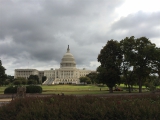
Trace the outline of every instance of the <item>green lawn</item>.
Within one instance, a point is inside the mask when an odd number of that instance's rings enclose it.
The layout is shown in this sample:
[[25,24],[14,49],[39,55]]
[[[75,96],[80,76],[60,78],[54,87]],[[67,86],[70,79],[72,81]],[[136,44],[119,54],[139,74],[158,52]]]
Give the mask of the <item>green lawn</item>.
[[[75,94],[79,95],[84,94],[82,95],[87,94],[105,94],[109,93],[108,88],[107,86],[103,86],[89,85],[59,85],[43,86],[45,85],[42,86],[43,90],[43,94],[60,94],[62,93],[67,94],[71,94],[75,95]],[[125,89],[122,90],[124,91],[114,91],[114,93],[127,93],[129,92]],[[135,88],[134,91],[131,92],[136,93],[138,92],[138,86],[135,86],[137,87],[133,87]],[[124,85],[122,85],[118,87],[122,88],[126,88],[125,87]],[[100,90],[101,88],[101,92]]]
[[52,85],[50,86],[42,85],[42,88],[45,90],[57,90],[55,91],[59,90],[72,91],[79,91],[94,90],[100,90],[100,88],[106,90],[108,90],[108,87],[106,86],[101,86],[101,87],[94,85]]
[[[43,92],[41,93],[44,94],[60,94],[62,93],[70,95],[73,94],[73,95],[77,94],[77,95],[98,94],[105,94],[109,93],[108,88],[107,86],[103,86],[89,85],[42,85]],[[123,84],[120,86],[118,86],[124,90],[122,91],[114,91],[114,93],[128,93],[128,92]],[[4,89],[7,88],[3,86],[2,88],[0,85],[0,94],[4,94]],[[134,88],[135,88],[133,92],[135,93],[138,92],[138,86],[134,86]]]
[[0,86],[0,94],[4,94],[4,89],[7,87],[3,86]]
[[[108,92],[107,89],[108,91],[108,87],[104,86],[102,87],[97,86],[93,85],[60,85],[44,86],[44,85],[42,86],[43,90],[43,94],[48,94],[52,93],[53,94],[62,94],[60,93],[69,94],[104,94]],[[101,92],[100,89],[100,87],[101,88]]]

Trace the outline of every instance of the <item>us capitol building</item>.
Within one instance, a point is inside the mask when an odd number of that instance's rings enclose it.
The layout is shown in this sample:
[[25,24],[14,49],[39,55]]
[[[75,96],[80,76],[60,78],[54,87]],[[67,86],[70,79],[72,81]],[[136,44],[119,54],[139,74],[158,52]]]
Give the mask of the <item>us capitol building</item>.
[[55,70],[51,68],[50,70],[39,71],[35,69],[15,69],[15,78],[22,77],[26,78],[26,79],[31,75],[38,75],[39,77],[40,82],[42,81],[42,77],[45,76],[47,77],[46,81],[43,82],[43,84],[80,84],[80,82],[79,78],[83,76],[85,76],[90,73],[96,71],[86,70],[85,68],[81,69],[76,68],[76,63],[74,57],[70,52],[69,45],[68,46],[67,51],[64,55],[60,64],[60,68]]

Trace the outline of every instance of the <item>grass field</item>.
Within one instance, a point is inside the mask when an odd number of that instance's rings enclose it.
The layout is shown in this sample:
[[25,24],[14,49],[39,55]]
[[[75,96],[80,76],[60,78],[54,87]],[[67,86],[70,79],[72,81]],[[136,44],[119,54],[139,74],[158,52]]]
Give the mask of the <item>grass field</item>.
[[[98,94],[105,94],[109,93],[108,88],[107,86],[103,86],[89,85],[42,85],[43,92],[41,93],[44,94],[61,94],[63,93],[69,95],[83,95]],[[114,93],[128,93],[128,91],[126,90],[124,85],[123,84],[119,87],[123,89],[123,91],[114,91]],[[0,94],[4,94],[4,89],[7,88],[3,86],[1,87],[0,88]],[[131,92],[135,93],[138,92],[138,86],[134,86],[135,90]],[[144,90],[144,87],[143,88]]]
[[0,86],[0,94],[4,94],[4,89],[7,87],[3,86]]
[[[53,85],[51,86],[42,86],[43,90],[43,94],[51,94],[49,93],[56,94],[62,94],[60,93],[69,94],[104,94],[108,92],[107,89],[108,91],[108,87],[106,86],[98,87],[100,86],[90,85]],[[101,92],[100,90],[101,87]]]
[[[107,86],[103,86],[89,85],[60,85],[44,86],[44,85],[42,86],[43,90],[43,94],[60,94],[62,93],[71,95],[70,94],[76,95],[75,94],[79,95],[82,94],[107,94],[109,93],[108,88]],[[126,88],[125,87],[123,84],[119,87],[121,88],[124,90],[122,91],[114,91],[114,93],[127,93],[129,92],[125,89],[122,88]],[[138,91],[138,86],[135,86],[134,89],[135,90],[131,92],[133,93],[137,93]],[[144,89],[146,88],[144,87],[142,87],[144,91],[142,92],[147,92]]]

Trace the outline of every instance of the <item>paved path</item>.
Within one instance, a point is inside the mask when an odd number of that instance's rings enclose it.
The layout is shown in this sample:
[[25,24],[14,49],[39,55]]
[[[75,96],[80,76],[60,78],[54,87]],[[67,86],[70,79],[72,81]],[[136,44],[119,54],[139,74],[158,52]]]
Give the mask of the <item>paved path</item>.
[[13,99],[7,98],[3,98],[5,99],[0,99],[0,102],[8,102],[12,100]]
[[0,99],[0,106],[7,104],[12,100],[10,99]]

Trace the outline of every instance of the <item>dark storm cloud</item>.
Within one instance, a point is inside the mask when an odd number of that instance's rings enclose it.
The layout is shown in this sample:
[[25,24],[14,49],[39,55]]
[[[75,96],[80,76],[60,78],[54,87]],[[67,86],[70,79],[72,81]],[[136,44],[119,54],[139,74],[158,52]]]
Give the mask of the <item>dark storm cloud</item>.
[[89,67],[91,61],[97,61],[97,57],[99,53],[101,48],[106,44],[107,40],[114,39],[120,40],[128,36],[134,35],[135,37],[144,36],[151,38],[152,37],[159,37],[158,26],[159,25],[160,13],[146,13],[140,12],[120,18],[117,22],[113,22],[116,17],[115,8],[123,4],[124,0],[100,0],[102,1],[96,0],[28,0],[24,1],[20,0],[1,0],[0,3],[0,56],[8,68],[6,69],[11,69],[12,71],[17,68],[23,68],[29,66],[28,64],[33,67],[38,68],[42,67],[47,68],[59,66],[61,59],[65,53],[67,49],[67,45],[70,45],[71,52],[74,56],[76,60],[77,66],[85,66]]

